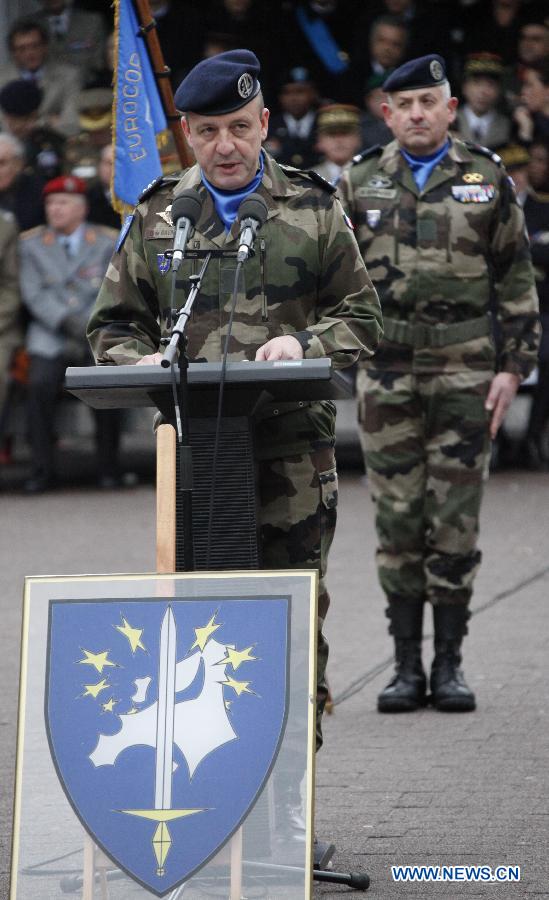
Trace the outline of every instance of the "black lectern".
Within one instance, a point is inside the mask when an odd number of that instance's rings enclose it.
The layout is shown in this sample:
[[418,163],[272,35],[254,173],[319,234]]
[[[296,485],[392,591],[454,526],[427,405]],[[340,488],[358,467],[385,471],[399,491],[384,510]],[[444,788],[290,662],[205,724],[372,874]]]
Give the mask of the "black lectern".
[[[208,532],[212,486],[212,470],[215,424],[221,363],[191,363],[188,370],[190,435],[193,459],[193,496],[192,509],[194,570],[253,569],[260,567],[254,450],[253,417],[267,403],[305,402],[316,399],[334,399],[349,396],[348,382],[341,373],[333,369],[328,358],[310,360],[267,362],[239,362],[227,364],[224,392],[223,415],[220,435],[208,563]],[[66,374],[66,389],[94,408],[157,407],[167,422],[173,422],[172,376],[170,370],[155,366],[100,366],[68,368]],[[179,489],[179,466],[176,458],[175,475],[166,486],[175,499],[175,571],[183,571],[182,493]]]

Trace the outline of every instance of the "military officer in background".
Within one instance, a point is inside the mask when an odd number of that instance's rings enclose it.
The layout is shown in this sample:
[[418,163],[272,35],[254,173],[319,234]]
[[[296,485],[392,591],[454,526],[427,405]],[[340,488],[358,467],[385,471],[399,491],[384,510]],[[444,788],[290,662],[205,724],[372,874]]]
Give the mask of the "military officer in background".
[[[176,107],[184,112],[182,126],[198,162],[179,177],[160,180],[143,194],[128,231],[123,231],[88,326],[90,341],[98,364],[160,362],[160,339],[169,332],[171,276],[166,277],[165,253],[173,247],[174,229],[169,213],[174,196],[186,189],[196,188],[203,204],[191,246],[214,251],[238,249],[239,227],[237,212],[241,201],[252,192],[260,193],[268,208],[268,217],[260,232],[261,246],[244,268],[245,290],[238,293],[228,360],[294,360],[329,356],[336,367],[351,365],[363,353],[369,355],[376,349],[381,329],[379,303],[334,190],[321,176],[279,166],[260,146],[267,133],[269,112],[264,106],[259,80],[259,63],[253,52],[235,49],[201,62],[187,75],[175,95]],[[259,464],[262,563],[266,568],[315,567],[323,577],[335,525],[337,486],[334,452],[334,406],[329,402],[281,404],[269,408],[255,424]],[[188,332],[188,355],[191,360],[220,361],[229,321],[235,259],[221,259],[209,267],[193,311],[192,327]],[[321,631],[330,598],[321,579],[319,591],[318,711],[320,715],[326,698],[324,675],[328,650]],[[185,261],[179,272],[192,273],[192,261]]]
[[[88,365],[91,361],[86,336],[86,324],[115,243],[116,230],[91,224],[86,221],[88,211],[85,181],[72,176],[58,176],[43,187],[47,224],[23,233],[20,239],[20,272],[22,297],[30,318],[27,332],[26,345],[30,360],[28,392],[28,424],[32,458],[32,474],[24,486],[27,493],[40,493],[54,485],[54,414],[61,391],[65,370],[68,365]],[[96,412],[99,486],[107,488],[116,486],[120,411],[102,410]]]
[[[535,365],[539,331],[536,292],[523,215],[510,179],[497,156],[485,148],[450,138],[448,130],[456,115],[457,99],[452,97],[442,57],[430,55],[404,63],[387,78],[382,89],[389,95],[382,111],[396,139],[385,147],[367,149],[344,174],[339,187],[354,223],[361,252],[378,291],[384,318],[384,339],[374,360],[362,363],[358,378],[359,417],[371,492],[376,505],[378,578],[387,597],[391,632],[395,640],[396,674],[377,700],[381,712],[415,710],[426,702],[427,688],[421,657],[422,623],[425,602],[433,604],[435,652],[430,681],[432,703],[442,711],[474,710],[475,698],[460,672],[462,638],[466,634],[473,580],[481,559],[477,544],[479,509],[491,443],[521,381]],[[489,313],[492,295],[501,327],[502,350],[496,358]]]

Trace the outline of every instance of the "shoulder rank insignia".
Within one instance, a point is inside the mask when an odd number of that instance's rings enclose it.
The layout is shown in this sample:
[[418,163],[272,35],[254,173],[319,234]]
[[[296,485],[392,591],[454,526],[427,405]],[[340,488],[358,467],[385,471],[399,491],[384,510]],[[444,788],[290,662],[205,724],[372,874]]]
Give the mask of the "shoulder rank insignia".
[[467,147],[468,149],[478,153],[488,158],[498,166],[502,166],[502,160],[500,156],[488,148],[470,141],[464,140],[463,142]]
[[141,203],[155,192],[162,186],[165,184],[176,182],[180,180],[181,175],[173,176],[166,176],[162,175],[155,179],[143,190],[138,199],[137,204]]
[[313,170],[304,170],[295,168],[295,167],[279,163],[279,166],[287,177],[292,178],[299,177],[313,181],[324,190],[332,194],[336,192],[337,188],[321,176],[320,174]]
[[353,157],[352,161],[352,165],[356,165],[367,159],[372,157],[376,155],[380,155],[383,151],[384,147],[380,144],[376,144],[362,151],[358,154]]
[[336,192],[337,188],[318,173],[314,170],[307,170],[304,174],[308,177],[324,190],[332,194]]

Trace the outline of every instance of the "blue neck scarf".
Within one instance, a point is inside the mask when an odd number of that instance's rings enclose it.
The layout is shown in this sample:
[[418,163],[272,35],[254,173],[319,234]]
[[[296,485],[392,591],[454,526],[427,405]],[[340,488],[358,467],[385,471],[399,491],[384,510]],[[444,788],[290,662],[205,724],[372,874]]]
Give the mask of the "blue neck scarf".
[[407,162],[412,172],[413,178],[420,192],[422,191],[433,170],[446,154],[450,146],[450,142],[448,139],[443,147],[439,150],[432,154],[424,156],[416,156],[409,153],[402,148],[400,150],[401,154]]
[[206,178],[201,169],[201,178],[203,183],[209,192],[213,199],[216,211],[219,217],[223,222],[228,232],[236,218],[240,204],[245,197],[256,190],[262,180],[264,171],[264,157],[262,151],[259,158],[259,169],[254,178],[249,184],[242,188],[235,190],[223,190],[212,185]]

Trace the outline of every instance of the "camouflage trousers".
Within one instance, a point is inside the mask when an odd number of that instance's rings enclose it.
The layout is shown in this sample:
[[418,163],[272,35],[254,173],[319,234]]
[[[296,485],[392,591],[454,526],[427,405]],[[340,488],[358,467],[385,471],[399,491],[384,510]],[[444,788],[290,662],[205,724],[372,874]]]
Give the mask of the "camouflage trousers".
[[361,369],[357,380],[360,430],[371,495],[376,505],[377,563],[380,583],[389,600],[427,600],[434,604],[468,604],[472,593],[472,585],[482,557],[477,547],[479,511],[489,458],[488,414],[483,405],[493,373],[472,371],[453,374],[414,375],[383,371],[371,367]]
[[327,696],[325,675],[328,656],[328,645],[321,630],[328,610],[330,599],[325,583],[328,553],[334,537],[337,514],[337,476],[333,449],[324,449],[312,453],[259,462],[260,510],[260,523],[262,564],[265,569],[315,568],[319,574],[317,641],[317,749],[322,745],[321,719]]

